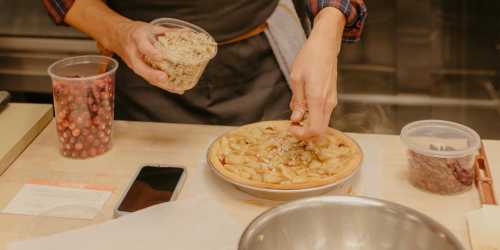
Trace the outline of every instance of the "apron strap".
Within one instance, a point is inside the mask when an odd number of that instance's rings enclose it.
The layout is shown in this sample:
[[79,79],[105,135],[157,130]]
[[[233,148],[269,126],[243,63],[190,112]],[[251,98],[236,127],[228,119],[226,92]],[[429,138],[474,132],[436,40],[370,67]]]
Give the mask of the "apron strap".
[[292,0],[280,0],[279,4],[274,12],[267,21],[267,28],[265,31],[266,36],[269,41],[271,47],[282,72],[289,86],[291,85],[290,74],[294,59],[306,41],[306,35],[301,22],[298,16]]

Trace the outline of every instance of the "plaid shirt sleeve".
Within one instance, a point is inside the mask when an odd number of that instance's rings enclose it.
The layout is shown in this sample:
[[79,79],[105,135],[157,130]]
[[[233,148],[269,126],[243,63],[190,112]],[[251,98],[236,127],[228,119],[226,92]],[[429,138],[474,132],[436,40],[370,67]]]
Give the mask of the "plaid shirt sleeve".
[[60,25],[64,25],[64,19],[67,13],[73,4],[75,0],[43,0],[43,3],[48,12],[49,15],[56,24]]
[[334,7],[340,10],[346,17],[346,25],[344,30],[343,39],[344,42],[355,42],[359,40],[361,35],[362,31],[367,15],[367,8],[364,0],[308,0],[307,8],[309,16],[315,16],[322,9],[326,7]]

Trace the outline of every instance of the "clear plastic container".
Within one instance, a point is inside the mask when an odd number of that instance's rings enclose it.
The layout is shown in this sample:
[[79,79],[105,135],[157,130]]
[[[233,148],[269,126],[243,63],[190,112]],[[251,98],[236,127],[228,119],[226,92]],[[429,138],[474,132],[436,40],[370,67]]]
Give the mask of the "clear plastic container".
[[411,183],[417,187],[434,193],[445,194],[450,194],[462,192],[471,188],[474,180],[474,171],[473,167],[476,155],[480,146],[480,137],[475,131],[463,125],[452,122],[437,120],[423,120],[408,124],[401,130],[401,139],[407,148],[407,154],[409,166],[409,178]]
[[[191,58],[178,58],[168,57],[168,53],[164,53],[165,59],[160,61],[154,61],[148,58],[145,59],[154,67],[167,73],[168,79],[163,83],[157,84],[168,91],[181,94],[195,86],[198,82],[208,63],[217,53],[217,43],[211,35],[201,28],[193,24],[181,20],[170,18],[159,18],[151,22],[151,24],[169,28],[174,30],[172,34],[181,34],[184,32],[204,33],[209,40],[199,45],[210,47],[201,56],[199,60]],[[161,43],[157,40],[154,45],[161,48]],[[170,45],[168,49],[173,48]]]
[[56,62],[49,67],[48,72],[52,80],[56,125],[59,142],[59,148],[62,155],[73,158],[87,158],[102,154],[111,148],[112,124],[114,117],[114,107],[115,73],[119,63],[112,58],[94,55],[65,58]]

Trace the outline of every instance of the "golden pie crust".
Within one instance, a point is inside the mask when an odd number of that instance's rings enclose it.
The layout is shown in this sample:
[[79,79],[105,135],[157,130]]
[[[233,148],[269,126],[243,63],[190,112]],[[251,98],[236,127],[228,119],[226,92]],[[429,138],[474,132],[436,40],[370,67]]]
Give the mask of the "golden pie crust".
[[243,126],[225,134],[216,140],[209,149],[208,159],[212,167],[221,174],[233,181],[245,185],[260,188],[290,190],[318,187],[336,182],[350,176],[361,166],[362,152],[358,145],[350,138],[339,131],[329,128],[323,137],[313,142],[301,141],[289,133],[290,121],[264,121]]

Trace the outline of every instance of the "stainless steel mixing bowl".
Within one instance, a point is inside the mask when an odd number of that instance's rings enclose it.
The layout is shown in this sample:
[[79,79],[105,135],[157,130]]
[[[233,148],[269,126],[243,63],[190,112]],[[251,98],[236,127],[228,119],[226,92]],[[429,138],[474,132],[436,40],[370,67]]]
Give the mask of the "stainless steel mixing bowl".
[[284,204],[269,210],[260,215],[247,227],[239,242],[239,250],[359,250],[363,249],[377,250],[463,250],[464,248],[452,233],[441,225],[427,216],[414,210],[395,203],[369,198],[349,196],[323,196],[304,199]]

